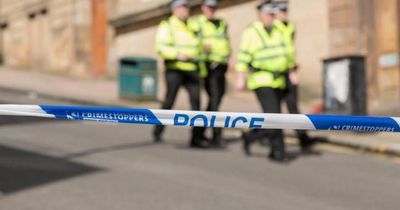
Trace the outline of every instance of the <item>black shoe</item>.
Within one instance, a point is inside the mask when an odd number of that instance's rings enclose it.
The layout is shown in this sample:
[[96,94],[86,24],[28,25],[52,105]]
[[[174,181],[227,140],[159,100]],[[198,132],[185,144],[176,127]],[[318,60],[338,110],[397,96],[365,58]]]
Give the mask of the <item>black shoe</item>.
[[211,144],[213,148],[222,149],[226,148],[226,141],[222,138],[219,138],[212,140]]
[[277,162],[285,162],[286,160],[286,156],[284,152],[282,151],[271,151],[271,152],[268,157],[271,160]]
[[300,145],[302,153],[303,152],[307,152],[305,153],[311,152],[313,148],[317,141],[316,141],[312,138],[308,138],[306,139],[302,139]]
[[251,156],[250,145],[251,147],[252,141],[248,136],[247,133],[243,133],[242,135],[243,143],[243,149],[244,153],[248,156]]
[[312,139],[314,142],[314,144],[319,143],[325,143],[329,141],[330,140],[326,137],[322,137],[318,136],[316,137],[312,137]]
[[162,143],[163,141],[163,140],[160,135],[154,135],[153,140],[154,143]]
[[197,138],[192,138],[191,142],[190,140],[190,145],[188,145],[192,148],[196,148],[205,149],[209,147],[209,141],[205,139]]

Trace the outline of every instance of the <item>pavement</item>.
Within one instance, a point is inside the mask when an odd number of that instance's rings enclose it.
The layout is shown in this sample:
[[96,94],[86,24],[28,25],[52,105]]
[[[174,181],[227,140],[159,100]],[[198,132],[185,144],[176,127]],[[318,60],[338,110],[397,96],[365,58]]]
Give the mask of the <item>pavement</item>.
[[[26,94],[31,98],[41,97],[46,98],[65,101],[77,104],[90,105],[126,107],[159,108],[159,102],[155,101],[131,101],[119,98],[117,81],[109,79],[79,79],[58,75],[34,72],[27,70],[19,70],[0,67],[0,90],[22,94]],[[346,132],[341,133],[335,132],[312,132],[312,135],[322,136],[327,137],[326,143],[334,144],[351,148],[363,151],[391,155],[400,156],[400,139],[398,134],[388,133],[363,134]],[[260,109],[253,94],[249,92],[239,92],[229,89],[227,95],[224,99],[221,110],[223,111],[246,112],[260,112]],[[175,109],[189,109],[186,92],[180,91],[175,105]],[[310,110],[310,108],[315,101],[306,100],[309,103],[301,103],[302,110]],[[202,96],[203,108],[206,97],[204,92]],[[163,87],[161,90],[159,95],[163,96]],[[293,136],[293,131],[288,133]],[[252,101],[255,103],[248,103]]]

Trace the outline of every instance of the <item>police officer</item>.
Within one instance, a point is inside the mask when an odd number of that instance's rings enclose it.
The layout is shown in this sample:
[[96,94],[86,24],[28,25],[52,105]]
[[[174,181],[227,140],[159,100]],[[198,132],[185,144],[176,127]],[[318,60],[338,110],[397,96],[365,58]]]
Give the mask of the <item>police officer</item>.
[[[288,16],[288,1],[281,1],[276,3],[275,3],[277,10],[276,16],[274,22],[275,26],[281,30],[285,38],[287,43],[288,57],[289,58],[288,63],[289,72],[287,75],[287,86],[285,92],[285,97],[284,99],[287,105],[288,111],[293,114],[299,114],[298,101],[298,90],[299,78],[297,70],[295,48],[295,26],[293,22],[289,21]],[[300,142],[301,149],[304,151],[309,151],[314,143],[313,139],[309,137],[306,131],[299,130],[295,131]]]
[[[228,24],[223,20],[215,17],[218,4],[218,0],[204,0],[201,7],[202,13],[203,14],[190,19],[190,24],[200,39],[203,50],[206,68],[205,76],[204,80],[205,88],[209,98],[207,111],[217,111],[221,103],[225,90],[226,81],[225,76],[228,66],[229,57],[231,53],[228,35]],[[221,148],[225,147],[225,142],[222,136],[222,128],[213,128],[213,137],[211,142],[214,147]],[[202,129],[203,136],[206,129]]]
[[[198,38],[188,25],[189,9],[187,0],[173,0],[170,4],[172,11],[172,15],[169,19],[165,20],[160,23],[156,37],[156,50],[164,60],[166,70],[165,73],[166,84],[167,90],[165,99],[162,105],[162,109],[171,109],[181,86],[185,87],[189,94],[192,110],[200,110],[200,87],[199,64],[201,55],[200,42]],[[190,147],[205,147],[204,142],[201,137],[201,132],[200,128],[193,128],[190,143]],[[161,135],[164,129],[164,126],[156,126],[153,133],[155,142],[161,142],[162,140]]]
[[[238,73],[238,78],[237,85],[239,89],[243,89],[246,85],[246,77],[247,79],[247,88],[254,91],[262,108],[265,113],[281,113],[281,103],[283,96],[283,91],[286,87],[286,78],[288,58],[287,53],[286,43],[281,31],[273,23],[275,10],[274,6],[270,1],[266,1],[258,6],[259,16],[259,21],[255,21],[246,28],[242,35],[239,54],[237,59],[236,70]],[[243,134],[244,150],[248,156],[250,153],[250,144],[263,138],[268,137],[270,140],[271,150],[269,158],[275,161],[285,161],[285,150],[283,130],[256,130],[258,129]]]

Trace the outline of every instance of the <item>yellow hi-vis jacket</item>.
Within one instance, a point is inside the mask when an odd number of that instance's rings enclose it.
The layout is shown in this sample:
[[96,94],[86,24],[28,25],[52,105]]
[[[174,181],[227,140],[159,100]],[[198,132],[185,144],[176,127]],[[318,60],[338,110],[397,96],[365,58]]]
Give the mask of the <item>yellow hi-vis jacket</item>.
[[248,89],[253,90],[263,87],[268,87],[278,89],[284,89],[286,86],[286,82],[285,78],[288,70],[288,59],[287,44],[282,32],[276,26],[272,26],[270,34],[267,32],[262,22],[256,21],[246,28],[242,35],[239,54],[237,58],[236,71],[249,73],[247,81]]
[[228,27],[227,23],[221,19],[217,19],[218,23],[218,27],[207,18],[203,15],[199,15],[190,19],[189,22],[190,27],[194,30],[200,39],[203,49],[205,45],[210,45],[211,49],[209,53],[204,52],[204,57],[205,61],[210,62],[214,62],[218,63],[227,64],[228,62],[231,51],[227,29]]
[[[201,59],[200,39],[196,35],[190,28],[187,23],[172,15],[168,20],[165,20],[160,23],[156,37],[156,50],[165,61],[167,69],[173,70],[190,71],[198,71],[198,63]],[[177,58],[180,53],[189,57],[189,61],[178,61]]]
[[274,23],[276,27],[282,31],[284,35],[287,42],[288,58],[289,58],[288,63],[288,67],[291,68],[295,67],[296,63],[296,57],[295,38],[295,26],[293,22],[289,22],[286,24],[281,21],[277,20],[275,20]]

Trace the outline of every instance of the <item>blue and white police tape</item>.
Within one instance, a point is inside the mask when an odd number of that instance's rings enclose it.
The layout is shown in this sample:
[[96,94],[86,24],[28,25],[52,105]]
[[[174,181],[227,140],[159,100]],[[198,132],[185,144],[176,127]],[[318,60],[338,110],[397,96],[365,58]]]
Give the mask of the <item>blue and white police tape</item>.
[[346,131],[369,132],[400,132],[400,118],[388,117],[347,116],[321,115],[285,114],[242,113],[222,112],[185,111],[171,110],[141,109],[131,108],[86,107],[82,106],[63,106],[41,105],[0,105],[0,115],[25,116],[52,118],[74,120],[83,120],[107,122],[158,125],[185,126],[190,127],[196,126],[201,127],[245,128],[272,129],[324,130],[335,130]]

